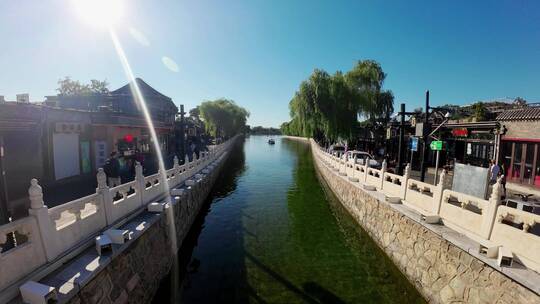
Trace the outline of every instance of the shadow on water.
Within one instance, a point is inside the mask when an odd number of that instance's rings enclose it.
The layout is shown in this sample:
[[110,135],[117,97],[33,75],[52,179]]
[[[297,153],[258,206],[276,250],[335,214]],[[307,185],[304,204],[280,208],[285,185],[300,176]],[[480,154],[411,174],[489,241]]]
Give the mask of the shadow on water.
[[[423,303],[421,296],[370,238],[356,223],[316,175],[309,145],[285,139],[276,140],[276,146],[267,146],[265,137],[252,137],[233,153],[227,168],[223,170],[210,197],[180,249],[180,285],[182,303],[406,303]],[[164,282],[153,303],[163,303],[170,291],[170,285]]]
[[[246,169],[245,162],[245,154],[241,143],[236,145],[229,158],[226,164],[222,169],[209,195],[201,209],[192,226],[181,245],[178,254],[179,280],[180,284],[189,287],[189,275],[196,274],[201,264],[200,260],[196,258],[192,258],[193,252],[198,243],[199,237],[205,226],[205,218],[211,211],[212,203],[218,203],[220,199],[226,197],[236,190],[238,176],[239,178]],[[162,281],[152,302],[156,304],[166,303],[170,301],[171,287],[171,273],[169,273]],[[179,290],[184,286],[177,286]]]

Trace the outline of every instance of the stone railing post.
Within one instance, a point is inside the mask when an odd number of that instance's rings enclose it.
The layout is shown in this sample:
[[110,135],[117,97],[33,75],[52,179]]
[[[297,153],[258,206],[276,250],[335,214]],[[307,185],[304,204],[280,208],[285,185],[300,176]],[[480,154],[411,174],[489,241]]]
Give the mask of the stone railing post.
[[486,210],[483,210],[482,215],[482,222],[481,231],[480,235],[486,239],[490,238],[493,227],[496,217],[498,207],[502,202],[501,198],[503,190],[501,182],[502,182],[502,176],[497,178],[497,182],[493,185],[492,192],[488,201],[489,201]]
[[175,173],[179,165],[179,160],[177,156],[175,155],[173,159],[173,168],[175,169]]
[[387,169],[387,161],[388,160],[384,159],[381,167],[380,174],[379,179],[380,177],[380,185],[379,189],[383,189],[384,181],[384,174],[386,173]]
[[410,177],[410,173],[411,169],[410,163],[406,165],[406,166],[403,173],[403,181],[401,187],[401,198],[404,199],[405,199],[407,188],[407,184]]
[[370,160],[369,158],[365,158],[364,169],[364,177],[363,182],[365,183],[367,180],[369,165],[369,160]]
[[143,173],[143,169],[142,165],[138,162],[136,162],[135,169],[135,182],[137,189],[135,190],[139,192],[140,204],[142,206],[149,202],[144,202],[144,194],[146,187],[145,178]]
[[187,154],[185,156],[184,163],[184,167],[187,175],[187,171],[189,170],[189,158]]
[[357,174],[356,171],[357,158],[357,154],[355,154],[353,158],[352,174],[351,178],[355,181],[357,180],[355,175]]
[[106,220],[107,224],[110,225],[112,224],[113,218],[112,206],[113,202],[107,183],[107,177],[103,169],[104,168],[99,168],[97,174],[96,173],[97,185],[96,192],[100,197],[101,202],[105,212]]
[[436,184],[436,189],[433,197],[435,204],[433,212],[437,215],[441,214],[440,213],[440,209],[442,204],[443,192],[446,186],[447,178],[447,173],[445,169],[444,168],[440,174],[440,176],[437,186]]
[[36,219],[40,235],[42,240],[45,253],[48,261],[53,261],[60,253],[60,247],[58,236],[56,232],[55,226],[49,215],[48,209],[43,200],[43,195],[41,186],[38,184],[38,180],[34,178],[31,180],[31,184],[28,191],[31,207],[29,211],[30,216],[34,216]]

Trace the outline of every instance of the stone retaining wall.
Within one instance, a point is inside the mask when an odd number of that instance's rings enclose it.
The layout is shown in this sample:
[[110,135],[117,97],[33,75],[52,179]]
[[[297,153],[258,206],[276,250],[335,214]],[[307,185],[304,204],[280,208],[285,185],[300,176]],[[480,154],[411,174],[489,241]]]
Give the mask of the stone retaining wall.
[[[410,217],[399,211],[373,194],[362,189],[327,167],[321,159],[313,152],[317,172],[321,181],[326,183],[343,205],[357,221],[386,253],[429,302],[438,303],[464,302],[475,303],[540,303],[540,297],[535,293],[519,284],[495,269],[476,258]],[[312,142],[312,151],[316,148]]]
[[[167,215],[163,213],[153,216],[146,213],[133,220],[131,226],[143,223],[149,226],[124,248],[122,252],[112,258],[110,262],[76,293],[67,301],[71,303],[150,303],[162,279],[170,272],[174,259],[171,249],[171,238]],[[229,155],[229,150],[223,157],[214,170],[188,189],[177,203],[173,204],[174,216],[178,248],[179,248],[192,225],[211,190],[221,170]]]

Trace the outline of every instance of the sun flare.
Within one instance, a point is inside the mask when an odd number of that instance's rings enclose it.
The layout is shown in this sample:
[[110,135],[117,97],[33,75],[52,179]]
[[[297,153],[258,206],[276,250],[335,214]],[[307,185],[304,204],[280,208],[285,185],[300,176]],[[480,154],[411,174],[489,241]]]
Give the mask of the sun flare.
[[122,17],[124,8],[122,0],[73,0],[74,7],[81,19],[93,26],[108,27],[118,23]]

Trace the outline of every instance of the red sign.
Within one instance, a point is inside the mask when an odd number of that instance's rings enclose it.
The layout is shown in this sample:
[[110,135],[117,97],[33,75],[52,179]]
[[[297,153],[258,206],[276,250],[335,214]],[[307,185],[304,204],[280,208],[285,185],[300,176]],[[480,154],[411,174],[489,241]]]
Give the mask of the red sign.
[[132,136],[134,135],[128,134],[124,136],[124,140],[129,143],[133,141],[134,137]]
[[468,135],[468,130],[465,128],[457,128],[452,130],[452,135],[456,137],[467,137]]

